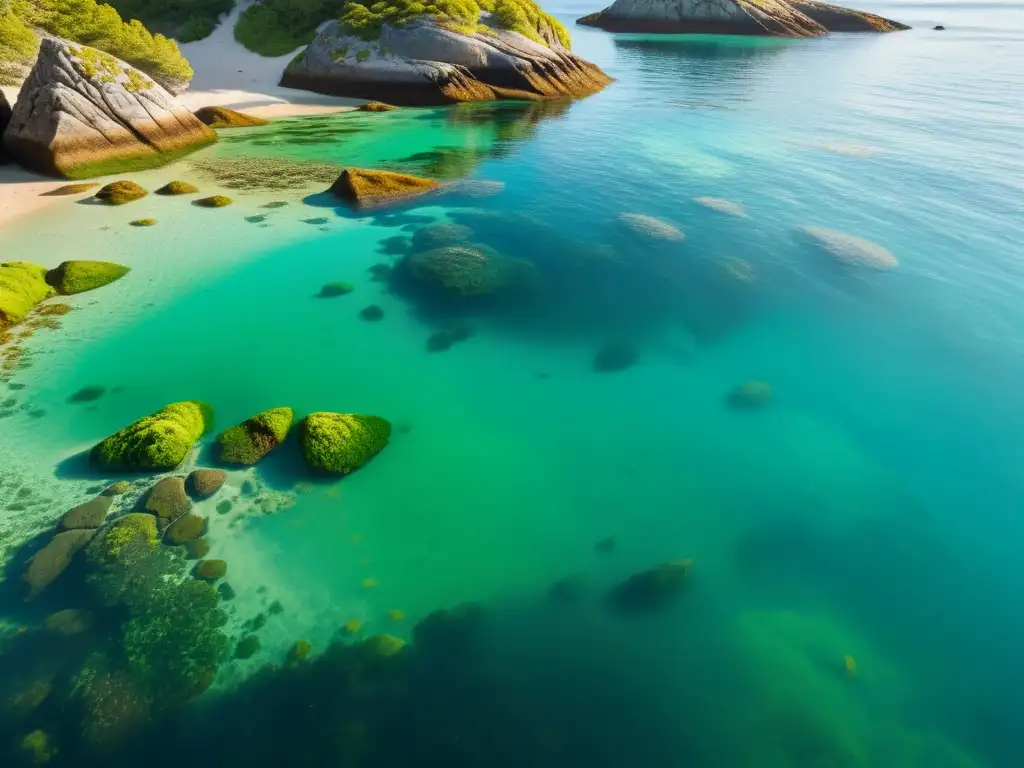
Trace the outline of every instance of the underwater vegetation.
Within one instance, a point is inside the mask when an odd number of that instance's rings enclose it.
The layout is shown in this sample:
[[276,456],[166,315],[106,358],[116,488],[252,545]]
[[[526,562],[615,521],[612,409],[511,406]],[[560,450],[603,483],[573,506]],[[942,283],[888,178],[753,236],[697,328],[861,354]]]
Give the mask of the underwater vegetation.
[[291,427],[294,416],[292,408],[282,407],[264,411],[225,431],[218,437],[219,453],[219,460],[228,464],[254,465],[285,439]]
[[102,441],[94,447],[90,455],[93,462],[102,467],[118,467],[138,469],[172,469],[183,462],[188,452],[198,439],[212,427],[213,419],[212,410],[205,404],[194,400],[171,404],[152,414],[142,418]]
[[386,446],[391,434],[391,423],[378,416],[321,412],[310,414],[299,425],[299,440],[303,455],[311,467],[334,474],[349,474],[362,466]]

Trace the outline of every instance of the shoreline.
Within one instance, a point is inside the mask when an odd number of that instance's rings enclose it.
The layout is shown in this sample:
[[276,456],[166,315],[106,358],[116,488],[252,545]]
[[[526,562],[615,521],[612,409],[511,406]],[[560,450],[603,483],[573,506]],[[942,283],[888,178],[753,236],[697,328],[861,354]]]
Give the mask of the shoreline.
[[[354,110],[363,100],[334,98],[295,90],[293,100],[265,93],[240,90],[199,90],[187,91],[176,98],[178,102],[193,112],[203,106],[223,106],[266,119],[277,119],[328,114]],[[0,230],[16,221],[45,210],[62,201],[79,199],[81,195],[63,196],[46,196],[46,193],[65,185],[83,180],[56,179],[31,172],[14,163],[0,166]],[[4,88],[9,98],[17,96],[17,88]]]

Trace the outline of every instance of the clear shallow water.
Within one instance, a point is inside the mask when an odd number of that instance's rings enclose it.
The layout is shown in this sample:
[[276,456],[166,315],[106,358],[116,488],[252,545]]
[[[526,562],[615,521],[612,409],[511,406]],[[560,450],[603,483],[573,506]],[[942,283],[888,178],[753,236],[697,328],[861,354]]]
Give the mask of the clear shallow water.
[[[3,466],[50,501],[3,517],[6,544],[13,548],[81,498],[93,483],[71,456],[135,418],[177,399],[200,398],[213,404],[221,428],[274,405],[380,414],[399,427],[389,447],[365,469],[337,483],[308,482],[285,447],[197,510],[210,517],[212,556],[228,560],[233,632],[276,599],[286,608],[261,630],[261,654],[225,667],[216,685],[227,690],[302,637],[321,650],[345,621],[409,637],[414,623],[433,610],[473,599],[492,606],[496,627],[488,647],[493,664],[554,699],[567,694],[570,729],[551,737],[562,746],[532,764],[807,766],[1018,766],[1024,759],[1012,729],[1021,709],[1019,536],[1021,395],[1019,244],[1023,236],[1021,128],[1024,11],[1018,6],[901,5],[871,8],[920,27],[898,35],[795,41],[619,36],[574,28],[575,48],[618,80],[601,94],[564,108],[484,108],[307,118],[231,135],[200,158],[262,157],[390,167],[503,182],[500,195],[453,193],[389,215],[354,217],[310,189],[229,191],[236,204],[213,212],[153,196],[120,210],[65,203],[0,235],[4,252],[49,265],[83,252],[131,265],[132,275],[99,293],[78,296],[62,328],[32,338],[33,367],[16,376],[23,409],[0,422]],[[368,266],[392,260],[383,241],[443,218],[468,224],[479,241],[538,264],[549,286],[545,302],[473,315],[474,337],[444,353],[428,354],[425,339],[441,324],[369,278]],[[633,571],[676,557],[694,557],[694,584],[672,610],[640,621],[607,615],[599,593]],[[877,242],[895,253],[900,267],[887,273],[843,269],[797,235],[803,225],[839,229]],[[633,238],[615,218],[626,211],[662,217],[686,231],[682,244],[657,245]],[[639,345],[640,362],[619,374],[594,373],[591,360],[601,343],[624,335]],[[722,404],[733,386],[750,378],[770,382],[775,396],[767,409],[740,413]],[[572,608],[548,602],[552,581],[579,573],[587,597]],[[185,164],[138,177],[150,187],[184,176],[216,192],[216,183]],[[734,218],[695,204],[701,195],[742,203],[748,218]],[[87,384],[116,388],[90,407],[65,402]],[[354,282],[355,293],[332,301],[312,298],[322,283]],[[368,303],[385,309],[379,324],[356,318]],[[732,258],[748,262],[749,283],[727,270]],[[124,226],[142,215],[160,219],[151,230]],[[594,543],[612,535],[615,554],[595,554]],[[271,212],[259,206],[280,198],[291,205]],[[845,655],[856,658],[856,677],[844,673]],[[247,479],[261,488],[254,498],[241,493]],[[213,509],[225,497],[235,503],[228,515]],[[252,502],[283,505],[262,516]],[[422,753],[403,764],[432,764]]]

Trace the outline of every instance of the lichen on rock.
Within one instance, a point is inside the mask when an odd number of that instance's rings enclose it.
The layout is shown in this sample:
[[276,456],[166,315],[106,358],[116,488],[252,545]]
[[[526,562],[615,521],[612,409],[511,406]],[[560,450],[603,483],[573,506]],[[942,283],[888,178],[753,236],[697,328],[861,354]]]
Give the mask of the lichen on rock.
[[22,88],[3,138],[7,151],[24,166],[44,174],[72,178],[83,178],[160,165],[216,139],[216,134],[176,101],[165,89],[126,63],[90,47],[53,37],[43,38],[37,60]]
[[418,196],[439,189],[441,185],[436,181],[407,174],[378,170],[346,167],[329,190],[356,208],[361,209],[370,208]]
[[207,404],[196,401],[185,401],[168,405],[156,412],[139,420],[108,437],[93,448],[90,455],[93,462],[102,467],[115,467],[135,469],[172,469],[182,462],[195,442],[213,426],[212,410]]
[[99,261],[76,260],[64,262],[46,273],[46,281],[60,293],[64,295],[72,295],[102,287],[119,279],[130,272],[129,268],[115,263]]
[[196,110],[195,115],[200,121],[214,129],[222,129],[240,127],[250,127],[266,125],[270,122],[264,119],[219,106],[208,106]]
[[391,435],[391,424],[378,416],[325,412],[309,414],[300,424],[300,446],[307,463],[315,469],[337,474],[348,474],[362,466],[386,446]]

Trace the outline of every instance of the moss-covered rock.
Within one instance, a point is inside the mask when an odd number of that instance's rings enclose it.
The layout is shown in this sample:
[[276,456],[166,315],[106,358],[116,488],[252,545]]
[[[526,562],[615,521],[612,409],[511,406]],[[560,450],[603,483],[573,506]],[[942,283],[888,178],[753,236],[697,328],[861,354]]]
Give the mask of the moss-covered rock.
[[438,289],[449,296],[464,297],[494,295],[514,289],[526,288],[539,280],[532,262],[504,256],[493,249],[480,244],[467,244],[459,246],[448,246],[411,254],[402,262],[411,275],[429,288]]
[[199,538],[186,541],[184,547],[188,559],[202,559],[210,552],[210,544],[205,538]]
[[286,661],[289,666],[294,666],[306,660],[309,656],[312,650],[312,644],[305,640],[298,640],[292,646],[288,653]]
[[60,526],[63,530],[86,529],[95,529],[101,526],[112,504],[112,496],[102,494],[88,501],[75,507],[65,513],[61,519]]
[[194,113],[199,120],[214,129],[222,129],[238,127],[250,127],[267,125],[269,121],[264,119],[218,106],[209,106],[201,108]]
[[67,196],[85,193],[94,189],[100,185],[97,183],[75,183],[64,185],[42,194],[45,196]]
[[186,485],[190,494],[199,499],[208,498],[216,493],[223,485],[228,475],[222,470],[214,469],[197,469],[190,473],[187,479]]
[[117,481],[103,491],[103,495],[110,496],[119,496],[124,494],[131,490],[131,484],[127,481]]
[[227,563],[223,560],[203,560],[196,564],[194,571],[195,577],[207,581],[214,581],[225,576],[227,572]]
[[130,513],[115,520],[99,532],[87,551],[88,558],[93,567],[119,563],[136,558],[141,553],[152,552],[159,544],[159,533],[156,519],[153,515],[144,513]]
[[417,196],[439,189],[441,185],[436,181],[407,174],[386,171],[356,168],[345,168],[329,190],[356,208],[370,208]]
[[129,224],[134,227],[147,227],[154,226],[157,222],[157,220],[152,218],[142,218],[131,221]]
[[95,198],[107,204],[114,205],[120,205],[132,202],[147,196],[148,192],[136,182],[121,180],[107,184],[96,193]]
[[190,183],[178,180],[174,180],[169,182],[155,191],[156,194],[167,196],[173,196],[195,194],[199,192],[198,188]]
[[218,438],[220,461],[233,464],[252,465],[256,463],[285,439],[291,427],[294,416],[292,408],[280,407],[267,410],[223,432]]
[[411,243],[414,251],[426,251],[446,246],[463,244],[472,240],[473,232],[469,227],[460,224],[450,223],[436,223],[419,228],[413,233]]
[[319,412],[308,415],[300,424],[300,446],[307,463],[313,468],[331,473],[348,474],[363,465],[387,445],[391,432],[391,424],[378,416]]
[[158,469],[172,469],[182,462],[195,442],[213,426],[212,409],[204,403],[196,401],[185,401],[171,404],[150,415],[139,420],[108,437],[93,448],[90,455],[93,462],[102,467],[115,467],[145,470]]
[[192,503],[186,492],[184,480],[180,477],[174,476],[161,478],[150,490],[146,495],[143,508],[163,521],[164,525],[188,513],[192,507]]
[[120,279],[131,270],[127,267],[109,262],[81,260],[65,261],[55,268],[46,273],[46,281],[60,293],[64,295],[71,295],[99,288]]
[[46,280],[47,270],[43,267],[25,262],[1,262],[0,267],[0,329],[20,322],[35,305],[54,294],[54,289]]
[[168,542],[173,545],[178,545],[200,537],[206,533],[207,527],[206,519],[192,513],[188,513],[177,518],[168,528],[165,535]]
[[93,622],[93,614],[87,610],[73,609],[65,609],[49,615],[44,622],[45,629],[52,634],[68,637],[84,634],[90,628]]
[[384,311],[379,305],[369,305],[361,310],[359,313],[359,317],[363,320],[371,322],[376,322],[384,319],[385,315]]
[[380,102],[371,100],[362,105],[357,108],[357,111],[368,112],[380,112],[393,111],[398,109],[398,107]]
[[626,613],[642,613],[662,609],[672,602],[688,583],[692,565],[691,559],[681,559],[667,562],[633,575],[612,589],[608,595],[608,605],[615,610]]
[[193,201],[193,205],[206,208],[216,208],[228,206],[233,202],[231,198],[221,195],[215,195],[198,199]]
[[346,295],[354,290],[353,286],[349,283],[345,282],[332,282],[322,286],[319,293],[317,294],[317,298],[332,298]]

